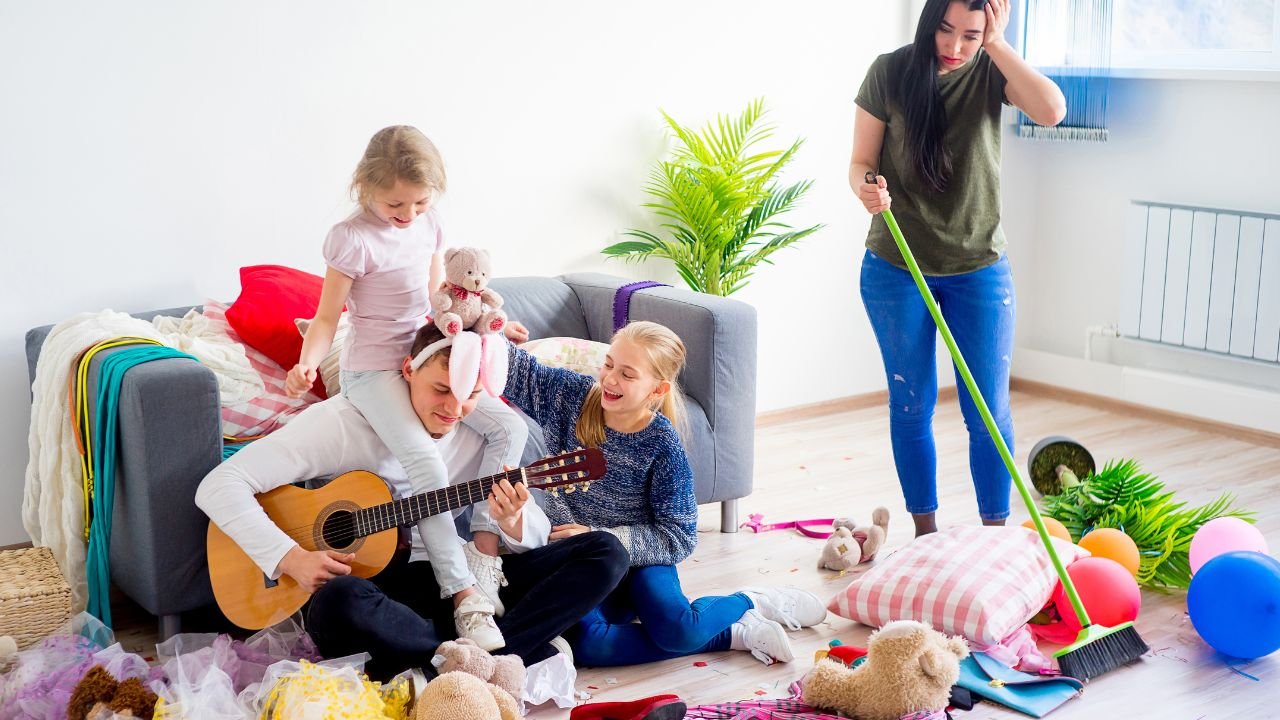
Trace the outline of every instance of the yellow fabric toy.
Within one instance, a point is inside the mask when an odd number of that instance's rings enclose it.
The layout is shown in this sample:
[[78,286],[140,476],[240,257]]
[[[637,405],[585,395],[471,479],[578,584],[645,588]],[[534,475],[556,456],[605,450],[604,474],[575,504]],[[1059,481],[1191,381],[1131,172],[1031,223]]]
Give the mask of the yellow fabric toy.
[[299,671],[281,677],[266,696],[259,720],[408,720],[409,684],[405,676],[398,677],[385,687],[368,679],[353,668],[332,669],[301,660]]

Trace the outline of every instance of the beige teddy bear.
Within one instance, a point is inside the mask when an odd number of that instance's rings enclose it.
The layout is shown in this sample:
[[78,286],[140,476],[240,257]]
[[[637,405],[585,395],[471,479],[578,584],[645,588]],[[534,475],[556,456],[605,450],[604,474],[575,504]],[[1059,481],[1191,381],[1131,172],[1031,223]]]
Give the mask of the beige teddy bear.
[[464,247],[446,250],[444,257],[444,281],[441,287],[432,292],[430,301],[436,315],[435,324],[447,338],[466,330],[473,330],[480,334],[502,332],[508,318],[502,310],[503,300],[497,292],[488,288],[491,266],[489,253],[482,249]]
[[526,670],[520,658],[514,655],[493,655],[479,647],[475,642],[465,638],[461,638],[455,641],[447,641],[439,645],[431,663],[439,673],[460,672],[475,676],[481,680],[496,686],[518,700],[523,696],[526,676]]
[[464,672],[447,672],[433,679],[417,697],[414,713],[414,720],[522,720],[518,702],[503,689]]
[[878,507],[872,512],[872,526],[861,527],[851,518],[839,518],[833,524],[835,531],[828,539],[822,551],[818,565],[819,569],[846,571],[861,563],[871,561],[886,540],[889,518],[889,511],[883,507]]
[[821,659],[803,682],[803,698],[806,703],[863,720],[895,720],[914,712],[942,710],[948,705],[951,688],[960,676],[960,660],[969,654],[964,638],[947,636],[922,623],[914,621],[893,621],[870,636],[866,662],[851,671],[838,662]]

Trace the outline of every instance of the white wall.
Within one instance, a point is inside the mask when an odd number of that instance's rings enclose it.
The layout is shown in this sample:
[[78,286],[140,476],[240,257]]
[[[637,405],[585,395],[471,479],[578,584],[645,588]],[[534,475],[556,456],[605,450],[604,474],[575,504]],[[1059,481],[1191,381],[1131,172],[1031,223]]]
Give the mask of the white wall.
[[1005,138],[1004,212],[1019,291],[1018,347],[1082,359],[1086,326],[1119,322],[1122,248],[1128,204],[1134,199],[1251,211],[1280,213],[1280,134],[1276,131],[1280,108],[1280,82],[1227,82],[1129,79],[1112,81],[1109,108],[1110,141],[1103,143],[1057,143]]
[[[871,0],[774,2],[657,0],[645,3],[561,2],[259,2],[175,3],[8,2],[0,6],[0,229],[7,257],[0,340],[0,545],[26,539],[19,520],[29,414],[23,332],[92,308],[137,311],[236,296],[238,266],[277,262],[321,272],[320,243],[327,228],[349,209],[344,184],[370,133],[386,124],[413,123],[438,142],[450,168],[450,192],[444,203],[455,242],[492,248],[500,274],[549,274],[590,269],[674,281],[665,265],[606,264],[597,250],[618,240],[621,229],[649,222],[640,205],[648,167],[665,149],[657,108],[697,124],[720,112],[738,112],[753,96],[767,96],[779,127],[778,144],[803,134],[809,140],[786,177],[817,180],[805,207],[790,218],[795,225],[826,222],[826,230],[776,259],[740,297],[760,309],[761,411],[883,388],[882,368],[857,296],[857,265],[868,219],[844,183],[856,90],[872,57],[907,41],[905,8]],[[799,359],[806,373],[786,373],[787,363]]]

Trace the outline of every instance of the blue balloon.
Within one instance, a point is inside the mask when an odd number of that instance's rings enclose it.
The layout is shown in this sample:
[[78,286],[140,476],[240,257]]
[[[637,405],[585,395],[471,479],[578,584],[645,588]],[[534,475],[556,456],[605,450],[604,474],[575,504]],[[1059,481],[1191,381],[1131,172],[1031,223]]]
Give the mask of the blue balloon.
[[1208,560],[1192,578],[1187,597],[1188,611],[1194,627],[1207,644],[1228,656],[1250,660],[1265,656],[1280,648],[1280,561],[1262,553],[1251,551],[1232,551]]

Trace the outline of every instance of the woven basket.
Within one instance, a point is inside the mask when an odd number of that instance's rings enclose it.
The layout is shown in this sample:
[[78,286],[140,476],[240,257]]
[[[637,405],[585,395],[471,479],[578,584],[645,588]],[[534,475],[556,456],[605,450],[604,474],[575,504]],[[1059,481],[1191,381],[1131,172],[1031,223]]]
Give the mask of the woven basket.
[[0,551],[0,634],[13,636],[19,648],[25,648],[41,640],[67,622],[71,615],[71,593],[48,547]]

